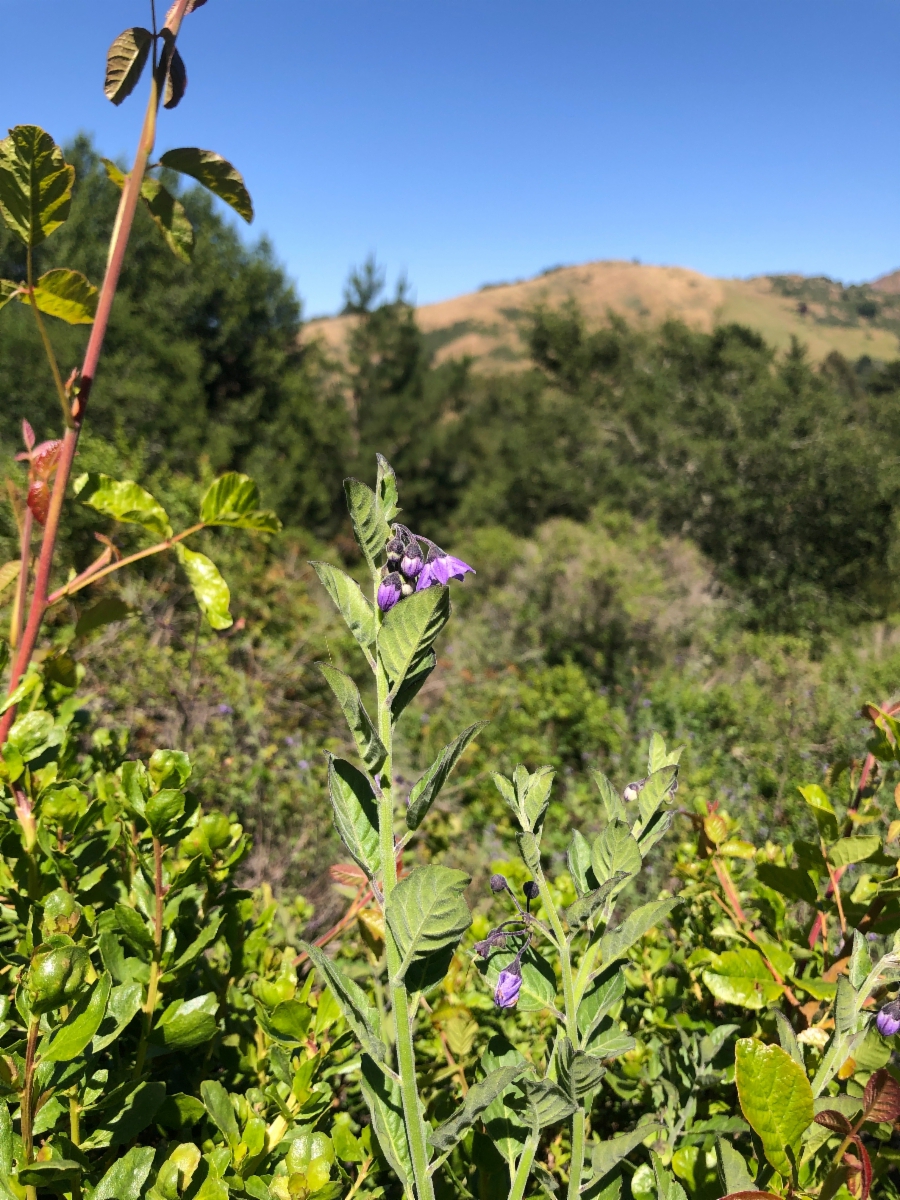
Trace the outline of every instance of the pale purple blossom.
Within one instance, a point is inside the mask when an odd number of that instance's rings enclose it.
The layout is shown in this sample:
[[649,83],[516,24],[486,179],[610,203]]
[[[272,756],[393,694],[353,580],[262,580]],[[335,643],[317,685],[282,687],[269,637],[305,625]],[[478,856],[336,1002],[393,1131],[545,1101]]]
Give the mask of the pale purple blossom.
[[500,972],[494,995],[494,1001],[497,1006],[503,1008],[510,1008],[516,1005],[522,985],[521,971],[517,961],[510,966],[515,969],[507,969]]
[[876,1025],[880,1033],[886,1037],[895,1036],[900,1030],[900,999],[895,999],[882,1007],[876,1018]]
[[475,573],[473,568],[458,557],[448,554],[435,545],[431,544],[423,566],[418,575],[416,586],[417,591],[436,585],[446,585],[453,579],[462,580],[467,572]]
[[403,594],[402,588],[403,584],[402,577],[396,572],[391,572],[380,582],[377,594],[377,603],[382,612],[388,612],[401,598]]

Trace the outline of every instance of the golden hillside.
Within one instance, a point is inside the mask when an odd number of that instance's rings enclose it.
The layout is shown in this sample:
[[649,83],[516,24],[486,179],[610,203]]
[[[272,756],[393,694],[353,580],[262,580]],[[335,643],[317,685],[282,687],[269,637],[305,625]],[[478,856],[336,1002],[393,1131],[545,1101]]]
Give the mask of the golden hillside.
[[[603,323],[610,310],[641,326],[653,326],[669,318],[679,319],[705,332],[722,323],[738,322],[756,330],[780,350],[788,347],[793,336],[808,347],[811,357],[819,361],[835,349],[852,361],[863,356],[884,360],[900,357],[900,272],[869,285],[846,287],[827,279],[798,276],[762,276],[745,280],[712,278],[682,267],[663,267],[616,261],[601,261],[578,266],[557,268],[525,281],[485,286],[477,292],[417,308],[417,318],[439,362],[452,357],[472,356],[485,368],[501,369],[524,360],[519,330],[522,316],[539,303],[557,306],[573,298],[593,323]],[[340,316],[314,320],[305,327],[304,338],[321,337],[332,351],[340,353],[355,316]]]

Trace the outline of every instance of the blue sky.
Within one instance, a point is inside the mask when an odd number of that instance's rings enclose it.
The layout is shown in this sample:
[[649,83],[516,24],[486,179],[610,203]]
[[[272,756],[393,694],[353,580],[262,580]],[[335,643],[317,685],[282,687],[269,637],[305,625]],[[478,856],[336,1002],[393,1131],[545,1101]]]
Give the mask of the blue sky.
[[[163,117],[159,149],[189,144],[218,150],[244,171],[258,215],[250,236],[268,235],[312,314],[336,310],[348,268],[374,250],[392,277],[404,269],[423,303],[566,263],[613,257],[685,265],[712,274],[729,276],[793,270],[861,281],[900,265],[900,4],[892,0],[425,0],[211,0],[187,20],[181,44],[190,84],[179,110]],[[107,155],[130,155],[143,107],[137,93],[118,110],[101,95],[105,47],[124,26],[149,23],[149,0],[0,0],[0,36],[5,64],[0,80],[0,125],[40,123],[60,142],[85,128]]]

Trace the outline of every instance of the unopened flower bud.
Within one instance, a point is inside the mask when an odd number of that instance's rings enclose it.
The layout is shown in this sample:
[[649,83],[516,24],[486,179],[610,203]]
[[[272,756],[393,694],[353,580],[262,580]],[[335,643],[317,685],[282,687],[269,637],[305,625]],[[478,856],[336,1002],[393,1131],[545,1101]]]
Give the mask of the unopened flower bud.
[[398,535],[393,537],[387,542],[386,549],[386,553],[388,565],[392,570],[398,567],[406,549],[405,539]]
[[527,900],[533,900],[537,898],[539,894],[539,885],[533,880],[529,880],[523,886],[523,892]]
[[517,1002],[522,983],[522,978],[520,969],[516,963],[516,970],[508,969],[500,972],[494,996],[495,1003],[498,1007],[505,1008],[513,1007]]
[[401,576],[396,572],[390,572],[380,583],[377,594],[377,603],[382,612],[387,612],[401,599],[403,594],[402,589],[403,581]]
[[880,1033],[886,1037],[894,1036],[900,1031],[900,999],[896,999],[882,1007],[876,1018],[876,1025]]
[[414,579],[418,576],[422,569],[424,564],[424,560],[418,543],[414,542],[406,549],[400,564],[400,571],[408,578]]
[[491,890],[495,893],[499,893],[508,889],[508,883],[505,877],[501,874],[492,874],[490,881]]

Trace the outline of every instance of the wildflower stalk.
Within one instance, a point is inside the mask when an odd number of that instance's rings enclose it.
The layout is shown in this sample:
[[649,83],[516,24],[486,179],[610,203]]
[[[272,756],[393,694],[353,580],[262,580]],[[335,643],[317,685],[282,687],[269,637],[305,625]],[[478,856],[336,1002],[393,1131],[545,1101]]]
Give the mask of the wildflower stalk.
[[[394,1020],[397,1055],[404,1119],[418,1200],[433,1200],[434,1194],[432,1179],[428,1169],[429,1161],[425,1124],[418,1092],[410,1010],[408,993],[403,981],[395,983],[395,977],[400,968],[400,954],[388,927],[385,942],[390,996]],[[393,768],[391,698],[386,670],[376,652],[374,669],[375,675],[379,736],[387,752],[384,764],[381,770],[378,803],[381,878],[385,905],[397,882],[397,865],[394,834]],[[375,605],[379,631],[383,619],[377,600],[378,578],[375,582]]]

